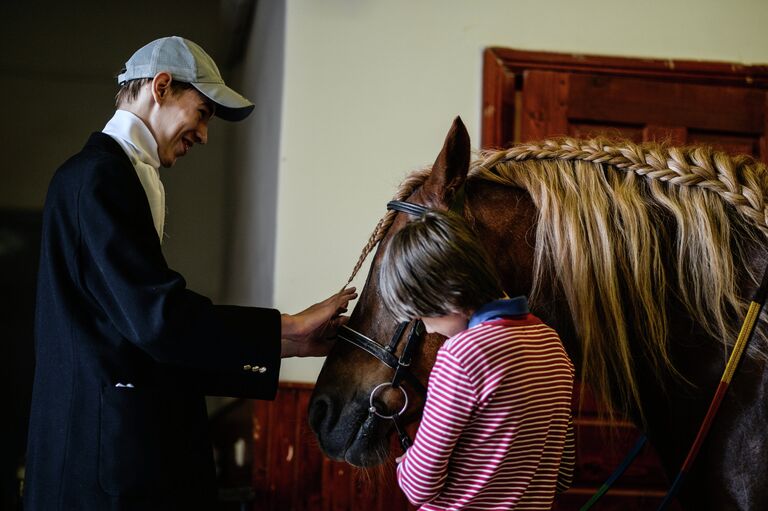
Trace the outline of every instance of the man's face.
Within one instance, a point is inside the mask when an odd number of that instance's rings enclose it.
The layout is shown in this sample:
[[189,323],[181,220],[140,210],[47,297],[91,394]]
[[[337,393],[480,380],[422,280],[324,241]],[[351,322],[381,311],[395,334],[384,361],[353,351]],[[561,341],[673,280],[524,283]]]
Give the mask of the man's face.
[[169,93],[157,114],[154,133],[158,146],[158,156],[163,167],[171,167],[179,157],[185,156],[195,143],[203,144],[207,142],[208,123],[214,113],[212,104],[208,101],[194,88],[183,90],[176,94]]

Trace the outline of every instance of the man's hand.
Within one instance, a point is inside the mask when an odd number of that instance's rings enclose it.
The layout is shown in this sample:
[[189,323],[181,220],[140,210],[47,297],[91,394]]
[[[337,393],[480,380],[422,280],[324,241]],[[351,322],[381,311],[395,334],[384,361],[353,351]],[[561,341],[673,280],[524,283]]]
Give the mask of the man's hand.
[[282,347],[281,354],[283,358],[295,356],[303,357],[310,356],[326,356],[333,344],[327,341],[334,337],[339,326],[347,322],[348,317],[340,315],[347,311],[348,302],[356,298],[356,289],[352,287],[341,291],[295,315],[282,314],[281,318],[282,340]]

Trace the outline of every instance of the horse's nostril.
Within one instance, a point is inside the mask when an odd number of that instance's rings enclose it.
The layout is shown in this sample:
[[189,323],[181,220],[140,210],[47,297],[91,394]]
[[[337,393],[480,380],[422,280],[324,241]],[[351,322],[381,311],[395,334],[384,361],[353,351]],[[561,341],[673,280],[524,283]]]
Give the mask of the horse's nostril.
[[309,423],[311,428],[315,433],[319,433],[322,429],[327,429],[328,425],[324,423],[329,420],[330,398],[327,396],[319,396],[312,400],[309,411]]

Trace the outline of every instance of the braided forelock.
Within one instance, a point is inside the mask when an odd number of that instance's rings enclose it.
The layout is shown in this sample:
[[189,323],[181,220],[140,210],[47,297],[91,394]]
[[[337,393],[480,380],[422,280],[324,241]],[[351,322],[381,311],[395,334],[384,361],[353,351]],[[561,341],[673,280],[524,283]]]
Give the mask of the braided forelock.
[[[350,284],[359,271],[368,255],[386,234],[394,221],[397,211],[389,210],[385,214],[377,224],[364,247],[354,268],[347,282],[344,287]],[[391,200],[403,201],[412,195],[414,191],[424,183],[431,173],[431,167],[417,170],[408,175],[399,186],[395,194]]]

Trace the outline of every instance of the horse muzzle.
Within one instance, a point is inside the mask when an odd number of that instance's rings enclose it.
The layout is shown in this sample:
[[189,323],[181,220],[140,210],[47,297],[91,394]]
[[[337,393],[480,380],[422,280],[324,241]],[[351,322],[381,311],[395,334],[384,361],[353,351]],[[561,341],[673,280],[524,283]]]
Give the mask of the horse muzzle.
[[325,455],[336,461],[343,461],[359,467],[369,467],[381,464],[387,459],[389,452],[388,436],[391,425],[369,412],[368,402],[349,402],[339,407],[328,395],[317,395],[312,398],[309,409],[309,423],[318,440],[318,444]]

